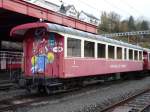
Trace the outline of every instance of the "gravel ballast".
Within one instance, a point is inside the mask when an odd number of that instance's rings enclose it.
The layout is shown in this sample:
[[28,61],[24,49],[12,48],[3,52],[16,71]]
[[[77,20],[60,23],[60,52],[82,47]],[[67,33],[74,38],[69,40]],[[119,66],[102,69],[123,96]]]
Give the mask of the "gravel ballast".
[[19,108],[18,107],[17,112],[98,112],[106,106],[110,105],[111,104],[128,96],[130,96],[134,94],[136,92],[144,89],[150,87],[150,77],[145,78],[140,80],[135,80],[125,81],[122,83],[110,85],[105,87],[101,87],[84,92],[85,93],[76,94],[69,96],[65,96],[59,99],[55,100],[44,101],[37,104],[32,104],[31,106],[23,108]]

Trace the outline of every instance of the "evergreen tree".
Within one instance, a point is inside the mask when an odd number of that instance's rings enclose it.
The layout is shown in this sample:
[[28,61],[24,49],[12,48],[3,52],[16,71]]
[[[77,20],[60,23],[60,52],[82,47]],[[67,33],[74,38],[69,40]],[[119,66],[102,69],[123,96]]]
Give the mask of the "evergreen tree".
[[128,27],[129,31],[135,31],[136,30],[135,23],[133,16],[130,16],[129,19],[128,23]]
[[143,20],[141,24],[141,30],[149,30],[149,25],[147,21]]
[[98,31],[100,34],[105,33],[111,33],[124,32],[137,31],[144,30],[148,30],[150,29],[149,22],[145,20],[141,19],[143,20],[139,19],[141,20],[136,19],[138,20],[134,20],[133,16],[130,16],[129,19],[123,20],[121,22],[121,18],[120,15],[116,14],[115,12],[111,12],[109,13],[103,12],[101,16],[101,21],[98,28]]

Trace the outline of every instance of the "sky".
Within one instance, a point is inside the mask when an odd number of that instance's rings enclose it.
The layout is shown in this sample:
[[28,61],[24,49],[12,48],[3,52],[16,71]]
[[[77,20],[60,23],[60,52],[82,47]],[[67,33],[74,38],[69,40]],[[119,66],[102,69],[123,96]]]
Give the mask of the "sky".
[[[131,15],[136,19],[140,18],[148,20],[150,20],[150,0],[61,0],[63,1],[65,5],[71,4],[74,5],[77,10],[80,11],[82,10],[90,14],[92,14],[97,17],[100,18],[100,16],[103,11],[110,12],[112,11],[115,12],[121,16],[121,19],[126,19]],[[56,4],[61,5],[61,4],[60,0],[47,0],[49,1]]]

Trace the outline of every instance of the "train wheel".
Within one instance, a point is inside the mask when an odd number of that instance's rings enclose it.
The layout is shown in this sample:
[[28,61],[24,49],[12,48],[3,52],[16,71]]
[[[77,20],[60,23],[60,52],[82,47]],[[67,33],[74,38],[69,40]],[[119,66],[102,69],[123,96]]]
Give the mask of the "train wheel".
[[29,85],[31,86],[27,86],[26,88],[27,90],[30,94],[34,94],[38,92],[38,88],[35,86]]
[[44,86],[38,86],[38,93],[43,94],[45,94],[45,90]]

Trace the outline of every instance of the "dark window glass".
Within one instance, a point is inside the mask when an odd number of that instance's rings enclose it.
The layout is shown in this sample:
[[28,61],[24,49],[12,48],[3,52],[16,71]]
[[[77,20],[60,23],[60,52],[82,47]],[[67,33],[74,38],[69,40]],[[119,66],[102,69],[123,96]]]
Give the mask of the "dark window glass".
[[127,57],[127,49],[125,47],[124,52],[124,58],[126,61]]
[[81,57],[81,40],[77,39],[69,38],[67,40],[67,56],[80,57]]
[[138,51],[134,51],[134,60],[138,60]]
[[142,60],[142,51],[139,51],[139,60]]
[[114,46],[110,46],[109,44],[108,49],[108,58],[114,59]]
[[87,57],[94,57],[94,42],[86,41],[84,41],[84,56]]
[[117,59],[122,59],[122,48],[121,47],[117,47]]
[[133,60],[133,50],[129,49],[129,60]]
[[105,44],[101,44],[99,42],[97,48],[98,54],[98,58],[105,58],[105,50],[106,52]]

